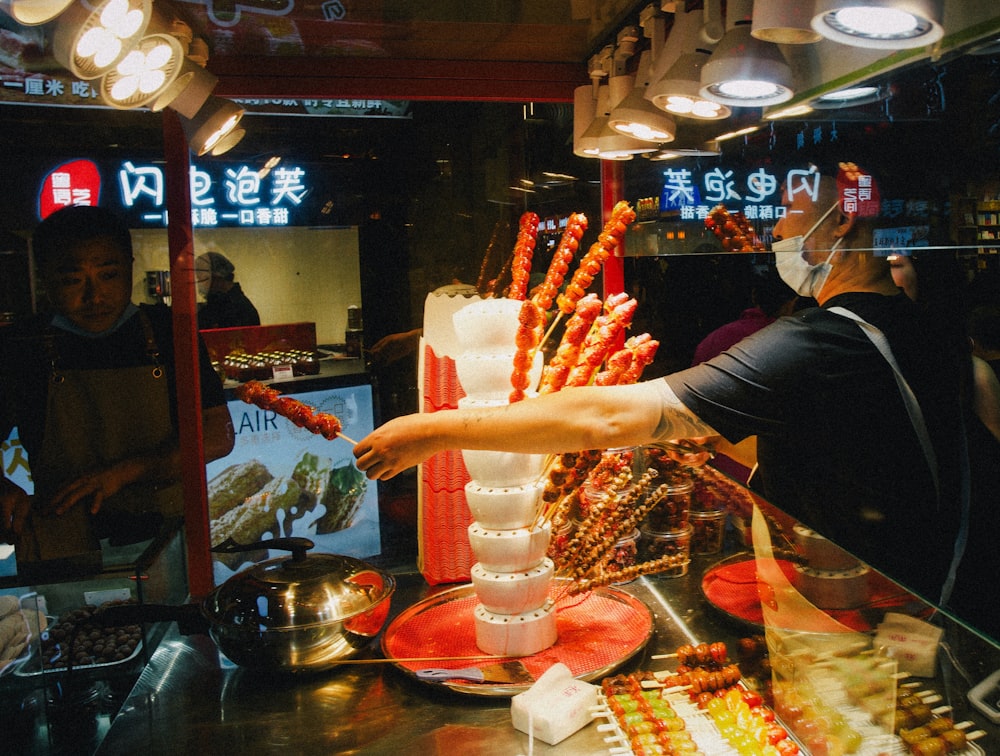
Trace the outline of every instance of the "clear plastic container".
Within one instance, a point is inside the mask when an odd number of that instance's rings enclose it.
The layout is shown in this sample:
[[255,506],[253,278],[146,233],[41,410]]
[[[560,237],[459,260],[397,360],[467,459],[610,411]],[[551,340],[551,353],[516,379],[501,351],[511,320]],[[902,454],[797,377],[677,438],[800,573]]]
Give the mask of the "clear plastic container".
[[[611,574],[633,566],[637,563],[640,532],[637,528],[617,541],[614,546],[613,554],[605,569]],[[633,578],[613,582],[618,585],[630,582]]]
[[715,554],[722,550],[724,533],[727,515],[727,509],[715,509],[702,511],[691,511],[690,520],[693,531],[691,547],[691,553],[699,555]]
[[640,539],[640,553],[642,561],[647,561],[670,557],[673,565],[653,574],[659,577],[669,578],[680,577],[687,574],[690,561],[690,555],[693,530],[691,524],[682,528],[670,531],[657,531],[644,526],[641,530]]
[[645,524],[652,531],[664,532],[681,530],[689,524],[689,515],[691,510],[693,483],[689,482],[679,482],[675,485],[669,485],[657,488],[647,495],[656,497],[656,502],[646,515]]

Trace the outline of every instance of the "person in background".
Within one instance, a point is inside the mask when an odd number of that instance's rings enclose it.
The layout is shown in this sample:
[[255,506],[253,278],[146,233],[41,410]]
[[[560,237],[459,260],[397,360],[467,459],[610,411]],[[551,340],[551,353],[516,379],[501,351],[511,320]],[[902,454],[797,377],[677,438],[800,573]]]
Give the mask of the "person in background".
[[[942,601],[950,589],[963,515],[960,500],[960,390],[957,366],[943,358],[938,330],[893,283],[886,258],[872,255],[873,221],[843,211],[835,179],[817,176],[816,201],[790,208],[779,229],[783,243],[773,245],[780,275],[800,295],[814,297],[820,306],[775,321],[704,364],[633,385],[571,388],[504,406],[441,411],[398,417],[378,427],[354,447],[357,464],[369,479],[386,480],[444,449],[484,449],[526,453],[551,453],[642,445],[660,440],[717,438],[718,450],[728,454],[731,445],[756,434],[761,480],[767,500],[929,600]],[[851,313],[881,330],[921,409],[922,423],[913,418],[889,361],[869,337],[870,328],[853,321]]]
[[982,576],[1000,574],[1000,557],[995,538],[1000,531],[1000,510],[996,505],[997,491],[1000,487],[1000,382],[988,363],[973,353],[967,330],[965,311],[966,280],[960,264],[952,252],[945,250],[922,250],[918,248],[905,255],[897,254],[889,256],[893,279],[900,288],[935,320],[948,328],[953,351],[964,364],[965,392],[972,394],[965,417],[969,466],[969,525],[965,552],[957,570],[955,584],[948,606],[957,615],[995,639],[1000,640],[1000,593],[994,581],[984,580]]
[[200,307],[198,314],[198,329],[257,326],[261,323],[258,311],[243,291],[240,284],[235,281],[235,268],[231,261],[219,252],[211,251],[200,255],[196,261],[196,278],[199,290],[206,298],[204,305]]
[[[42,221],[33,234],[32,253],[50,310],[14,323],[0,332],[0,437],[5,437],[16,426],[28,459],[34,491],[31,496],[6,477],[0,478],[0,532],[15,548],[19,575],[93,571],[101,567],[101,540],[107,538],[112,546],[142,541],[157,534],[165,517],[182,515],[179,444],[182,432],[177,420],[171,313],[166,305],[136,305],[131,302],[133,257],[130,233],[124,222],[107,208],[76,206],[59,210]],[[200,352],[200,375],[206,459],[218,459],[231,451],[235,437],[221,384],[202,345]]]
[[973,354],[988,363],[995,373],[1000,375],[1000,305],[984,304],[973,308],[968,320],[969,337],[972,345]]
[[769,269],[767,271],[755,273],[752,281],[750,294],[752,306],[744,310],[738,319],[725,324],[706,335],[696,348],[692,362],[692,366],[706,361],[726,350],[744,338],[775,321],[779,317],[792,314],[796,308],[799,295],[781,280],[776,271]]

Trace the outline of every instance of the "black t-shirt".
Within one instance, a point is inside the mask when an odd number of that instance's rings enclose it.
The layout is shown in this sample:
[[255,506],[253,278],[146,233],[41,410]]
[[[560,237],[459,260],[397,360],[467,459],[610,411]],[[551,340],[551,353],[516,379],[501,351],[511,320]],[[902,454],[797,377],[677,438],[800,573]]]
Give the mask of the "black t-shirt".
[[[0,377],[3,389],[0,393],[0,438],[6,438],[12,427],[17,426],[19,438],[29,457],[40,449],[44,431],[48,385],[52,370],[50,352],[44,341],[47,333],[53,338],[52,349],[58,357],[58,368],[100,370],[152,364],[142,323],[137,313],[112,334],[99,338],[87,338],[50,326],[51,315],[36,316],[0,329]],[[148,316],[159,354],[158,361],[163,367],[167,377],[173,424],[177,428],[173,333],[171,312],[165,305],[140,305],[140,310]],[[199,369],[203,408],[225,404],[222,383],[212,367],[206,348],[199,340]]]
[[775,322],[708,362],[665,378],[681,401],[731,442],[757,434],[759,473],[767,500],[930,600],[937,600],[948,569],[961,516],[960,496],[962,435],[961,363],[954,343],[903,294],[891,297],[870,293],[848,293],[831,299],[825,307],[842,306],[884,331],[903,374],[918,398],[937,458],[941,485],[940,501],[935,494],[933,478],[897,386],[892,369],[855,322],[821,308],[810,308]]

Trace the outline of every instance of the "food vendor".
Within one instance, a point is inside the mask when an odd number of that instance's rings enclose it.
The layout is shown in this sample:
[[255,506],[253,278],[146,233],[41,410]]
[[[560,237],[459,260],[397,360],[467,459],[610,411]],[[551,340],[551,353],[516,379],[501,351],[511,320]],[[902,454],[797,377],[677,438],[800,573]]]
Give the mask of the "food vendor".
[[[719,451],[736,454],[731,445],[756,434],[761,482],[769,501],[929,600],[939,601],[947,594],[960,550],[962,435],[958,366],[948,361],[938,330],[894,284],[887,260],[872,253],[873,220],[844,210],[834,176],[816,176],[815,202],[792,208],[775,233],[785,238],[774,247],[781,276],[799,295],[815,298],[820,306],[782,318],[710,361],[662,378],[624,386],[571,388],[505,406],[444,411],[399,417],[381,426],[354,447],[358,466],[371,479],[388,479],[443,449],[492,449],[530,454],[640,445],[666,439],[721,436]],[[882,353],[883,338],[891,348]]]
[[211,251],[199,256],[196,261],[196,278],[199,290],[206,297],[206,301],[198,311],[198,324],[200,329],[257,326],[262,324],[257,309],[243,291],[241,285],[235,281],[235,267],[231,261],[219,252]]
[[[5,388],[0,405],[0,436],[16,426],[29,463],[34,489],[32,497],[8,478],[0,479],[1,531],[15,546],[19,574],[27,576],[42,570],[94,570],[100,568],[100,539],[108,538],[112,546],[136,542],[155,536],[164,517],[182,514],[171,311],[164,305],[136,305],[131,302],[133,257],[130,231],[118,217],[104,208],[76,206],[55,211],[38,226],[33,236],[33,253],[50,310],[7,327],[0,342],[0,371]],[[213,460],[229,453],[233,444],[233,429],[220,382],[202,346],[200,371],[206,457]]]

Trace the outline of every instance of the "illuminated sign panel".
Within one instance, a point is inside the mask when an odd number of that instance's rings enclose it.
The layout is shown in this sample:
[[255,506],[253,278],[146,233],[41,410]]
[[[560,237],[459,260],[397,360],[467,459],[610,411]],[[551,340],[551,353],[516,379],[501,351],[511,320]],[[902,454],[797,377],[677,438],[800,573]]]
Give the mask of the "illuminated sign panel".
[[[196,227],[267,227],[296,225],[296,213],[312,190],[307,172],[299,166],[280,165],[265,173],[245,164],[225,164],[213,162],[210,168],[192,165],[190,171],[192,225]],[[124,161],[112,171],[106,171],[108,199],[116,198],[121,209],[139,226],[167,226],[167,217],[164,169],[162,165]],[[100,201],[102,178],[98,166],[89,160],[75,160],[61,165],[47,174],[39,191],[38,215],[43,218],[60,207],[71,205],[97,205]]]

